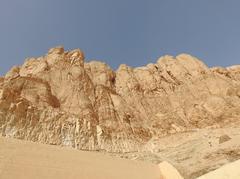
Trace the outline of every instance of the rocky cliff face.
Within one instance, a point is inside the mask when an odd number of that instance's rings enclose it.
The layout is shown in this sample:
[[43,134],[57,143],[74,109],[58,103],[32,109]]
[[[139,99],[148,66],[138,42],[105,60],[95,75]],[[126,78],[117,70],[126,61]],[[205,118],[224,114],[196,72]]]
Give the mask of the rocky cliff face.
[[104,150],[114,152],[121,152],[138,151],[151,139],[199,128],[212,127],[217,128],[240,119],[240,66],[225,68],[218,67],[209,68],[201,61],[187,54],[181,54],[176,57],[168,56],[161,57],[155,64],[149,64],[144,67],[132,68],[126,65],[121,65],[115,72],[106,64],[97,61],[85,62],[82,50],[64,51],[63,47],[52,48],[44,57],[27,59],[22,66],[12,68],[4,77],[0,78],[0,135],[50,144],[69,146],[79,149],[90,150]]

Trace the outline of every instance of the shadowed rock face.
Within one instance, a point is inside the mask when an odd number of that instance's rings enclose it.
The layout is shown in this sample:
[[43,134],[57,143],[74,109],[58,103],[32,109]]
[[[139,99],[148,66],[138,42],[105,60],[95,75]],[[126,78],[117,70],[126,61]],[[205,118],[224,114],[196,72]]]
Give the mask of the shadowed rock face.
[[220,127],[240,119],[240,66],[225,68],[218,67],[209,68],[201,61],[187,54],[181,54],[176,57],[168,56],[161,57],[156,64],[149,64],[144,67],[132,68],[126,65],[122,65],[115,71],[102,62],[84,62],[84,53],[80,50],[64,51],[63,47],[57,47],[49,50],[48,54],[42,57],[27,59],[21,67],[13,67],[0,81],[0,135],[50,144],[69,146],[80,149],[93,150],[104,150],[114,152],[124,152],[137,151],[152,138],[156,138],[193,129],[211,126]]

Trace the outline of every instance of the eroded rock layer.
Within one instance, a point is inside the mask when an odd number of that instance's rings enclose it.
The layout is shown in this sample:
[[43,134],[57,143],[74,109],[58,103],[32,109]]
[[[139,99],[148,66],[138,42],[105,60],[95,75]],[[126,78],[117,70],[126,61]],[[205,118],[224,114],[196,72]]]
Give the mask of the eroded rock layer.
[[126,65],[121,65],[115,72],[105,63],[94,61],[84,63],[84,53],[80,50],[64,51],[63,47],[52,48],[44,57],[27,59],[22,66],[12,68],[4,77],[0,78],[0,135],[39,142],[48,144],[70,146],[78,149],[91,150],[104,150],[114,152],[124,152],[137,151],[152,138],[158,138],[167,135],[210,126],[217,128],[240,119],[240,65],[226,68],[219,67],[209,68],[202,62],[196,58],[186,54],[181,54],[176,57],[168,56],[161,57],[155,64],[149,64],[144,67],[132,68]]

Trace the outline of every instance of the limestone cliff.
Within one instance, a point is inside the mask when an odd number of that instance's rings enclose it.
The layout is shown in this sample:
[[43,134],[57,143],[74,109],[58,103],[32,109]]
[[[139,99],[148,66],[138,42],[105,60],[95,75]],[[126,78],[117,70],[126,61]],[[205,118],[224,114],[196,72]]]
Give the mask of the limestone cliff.
[[209,68],[202,62],[196,58],[186,54],[181,54],[176,57],[166,56],[159,58],[156,64],[149,64],[144,67],[132,68],[126,65],[121,65],[115,72],[106,64],[96,61],[84,62],[84,53],[78,49],[71,51],[64,51],[63,47],[52,48],[44,57],[27,59],[22,66],[12,68],[4,77],[0,78],[0,135],[50,144],[69,146],[79,149],[90,150],[104,150],[114,152],[120,152],[137,151],[152,138],[157,138],[170,134],[183,132],[193,129],[211,126],[217,128],[240,119],[240,65],[226,68],[219,67]]

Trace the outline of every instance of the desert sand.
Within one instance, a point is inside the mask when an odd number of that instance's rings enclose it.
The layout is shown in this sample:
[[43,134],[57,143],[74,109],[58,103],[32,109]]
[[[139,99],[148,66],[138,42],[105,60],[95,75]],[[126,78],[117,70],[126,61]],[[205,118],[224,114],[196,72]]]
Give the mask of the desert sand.
[[71,179],[79,178],[78,179],[142,179],[159,179],[160,173],[158,167],[153,164],[122,159],[91,152],[80,151],[72,149],[35,143],[31,142],[5,138],[0,138],[0,178],[3,179]]

